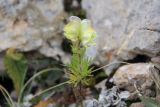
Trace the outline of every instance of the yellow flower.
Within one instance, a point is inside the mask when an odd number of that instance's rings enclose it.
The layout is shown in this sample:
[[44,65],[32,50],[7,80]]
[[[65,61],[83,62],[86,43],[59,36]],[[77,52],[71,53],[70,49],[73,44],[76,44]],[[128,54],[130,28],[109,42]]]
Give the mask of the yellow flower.
[[64,33],[66,37],[67,38],[72,41],[75,42],[79,40],[81,41],[83,45],[90,45],[94,43],[95,42],[93,42],[96,36],[96,33],[94,29],[92,28],[90,20],[86,19],[82,20],[79,18],[75,16],[71,16],[70,18],[70,22],[64,27]]

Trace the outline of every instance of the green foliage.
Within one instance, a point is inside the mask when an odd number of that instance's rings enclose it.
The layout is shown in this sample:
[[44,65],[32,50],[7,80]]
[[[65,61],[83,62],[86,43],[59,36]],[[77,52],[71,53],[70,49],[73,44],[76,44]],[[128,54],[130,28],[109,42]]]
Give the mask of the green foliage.
[[150,98],[146,97],[141,97],[141,101],[145,104],[146,107],[160,107],[160,104],[154,100]]
[[[8,49],[5,56],[4,61],[5,66],[7,70],[7,73],[12,80],[16,91],[18,96],[18,100],[16,104],[17,104],[18,107],[22,107],[24,102],[25,103],[27,103],[22,101],[24,101],[23,98],[24,92],[28,85],[37,77],[47,72],[52,71],[52,73],[56,74],[55,76],[61,75],[62,74],[62,70],[54,68],[50,68],[42,70],[39,72],[35,74],[24,84],[24,81],[25,79],[28,66],[28,62],[27,60],[22,53],[17,52],[15,49]],[[6,100],[10,106],[10,107],[14,107],[14,103],[12,98],[10,96],[6,89],[1,86],[0,84],[0,90],[3,94]],[[39,96],[40,95],[48,92],[49,91],[68,83],[68,81],[67,81],[51,87],[44,90],[45,91],[40,92],[37,94],[34,96]],[[55,77],[57,78],[53,78],[54,82],[58,77]],[[32,96],[34,97],[32,99],[36,97]]]
[[90,21],[86,19],[82,20],[80,18],[73,16],[70,17],[70,21],[64,28],[64,33],[65,37],[73,42],[72,50],[73,54],[71,61],[72,62],[68,65],[69,71],[69,80],[72,85],[76,87],[78,85],[89,85],[92,80],[92,76],[91,74],[92,68],[91,70],[90,66],[92,62],[93,61],[85,56],[86,49],[90,46],[94,44],[94,40],[96,36],[96,32],[94,30],[91,26],[91,25]]
[[22,53],[15,52],[17,51],[13,49],[8,49],[5,57],[4,60],[5,67],[7,70],[8,75],[9,75],[12,80],[18,96],[20,94],[20,90],[21,90],[24,84],[24,80],[26,75],[27,69],[28,68],[27,65],[27,60]]
[[[91,71],[92,69],[88,67],[90,66],[92,61],[84,56],[84,52],[85,52],[84,48],[80,48],[79,51],[78,51],[75,49],[74,49],[75,47],[73,46],[73,54],[72,58],[71,63],[69,66],[69,77],[70,83],[74,85],[75,86],[77,86],[79,84],[85,85],[89,85],[91,78],[92,74],[91,76]],[[80,53],[75,53],[77,52],[79,52]]]

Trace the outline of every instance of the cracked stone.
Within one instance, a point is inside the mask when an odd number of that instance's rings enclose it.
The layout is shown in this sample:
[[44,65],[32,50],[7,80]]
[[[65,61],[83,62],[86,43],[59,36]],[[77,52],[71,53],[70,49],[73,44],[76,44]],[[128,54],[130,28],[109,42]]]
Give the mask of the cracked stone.
[[116,0],[83,0],[82,5],[85,10],[86,10],[87,16],[90,20],[91,19],[94,26],[98,34],[97,41],[98,58],[96,59],[104,63],[108,61],[112,61],[115,57],[119,57],[124,60],[134,59],[133,58],[138,54],[150,56],[150,57],[158,55],[160,51],[160,20],[159,22],[160,17],[159,12],[160,14],[160,1],[158,0],[120,0],[122,1]]
[[150,78],[149,71],[149,67],[152,65],[148,64],[142,63],[137,63],[135,64],[125,65],[121,67],[118,69],[113,77],[113,80],[116,85],[117,86],[121,89],[124,89],[130,93],[130,96],[127,98],[130,100],[135,100],[139,97],[137,93],[136,88],[137,87],[139,91],[142,95],[150,97],[154,97],[156,93],[155,92],[155,88],[153,80]]
[[[45,55],[48,56],[49,52],[53,53],[54,54],[49,57],[53,57],[57,56],[60,49],[61,42],[57,43],[55,38],[64,38],[58,33],[62,31],[62,27],[63,23],[62,21],[63,13],[63,4],[62,0],[0,0],[0,51],[3,51],[9,48],[14,48],[18,49],[22,51],[27,51],[36,50]],[[48,46],[47,42],[51,42],[52,41],[56,42],[56,44],[54,44],[54,48]],[[61,51],[59,55],[63,55]],[[44,49],[45,46],[45,52],[43,51]],[[58,52],[57,48],[59,48]]]

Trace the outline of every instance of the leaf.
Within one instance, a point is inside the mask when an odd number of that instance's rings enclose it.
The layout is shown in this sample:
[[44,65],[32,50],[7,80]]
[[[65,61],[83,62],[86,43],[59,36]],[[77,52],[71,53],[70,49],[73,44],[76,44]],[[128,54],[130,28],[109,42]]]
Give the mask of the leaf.
[[160,105],[158,105],[158,103],[154,100],[150,98],[145,97],[141,97],[141,101],[145,104],[146,107],[160,107]]
[[[40,78],[41,80],[39,80],[41,82],[41,84],[44,84],[44,83],[48,85],[55,85],[55,83],[57,80],[59,80],[63,78],[64,73],[62,69],[59,69],[59,68],[55,68],[55,70],[52,70],[51,72],[48,72],[48,73],[42,75],[41,78]],[[45,81],[44,81],[45,78]],[[52,72],[52,71],[54,71]]]
[[24,84],[24,80],[26,75],[27,69],[28,68],[27,65],[27,63],[28,65],[27,60],[22,53],[20,53],[16,52],[16,50],[11,48],[7,50],[4,60],[4,64],[6,69],[7,69],[7,72],[9,76],[12,79],[17,95],[21,94],[20,93],[20,91]]

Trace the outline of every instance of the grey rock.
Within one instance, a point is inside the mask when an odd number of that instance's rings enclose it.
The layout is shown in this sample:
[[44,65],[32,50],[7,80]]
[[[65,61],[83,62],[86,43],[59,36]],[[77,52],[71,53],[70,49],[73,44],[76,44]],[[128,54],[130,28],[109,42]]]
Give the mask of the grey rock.
[[[8,48],[14,48],[18,49],[22,51],[26,51],[37,50],[41,53],[47,56],[49,55],[50,50],[55,52],[51,57],[55,57],[58,53],[56,52],[61,43],[62,42],[55,42],[57,39],[62,39],[62,36],[59,35],[59,32],[62,31],[62,27],[63,5],[62,0],[0,0],[0,51],[4,51]],[[54,47],[50,46],[50,41],[54,41],[55,45],[54,46]],[[44,51],[44,47],[46,48]]]
[[0,56],[0,75],[5,75],[7,73],[3,71],[5,71],[4,60],[4,53],[1,53]]
[[122,91],[122,93],[121,91],[119,95],[121,99],[123,99],[127,100],[129,98],[130,94],[130,92],[126,91]]
[[160,95],[159,95],[157,96],[156,97],[156,101],[160,103]]
[[146,55],[151,56],[149,57],[156,56],[160,51],[160,20],[159,22],[160,16],[160,1],[158,0],[83,0],[82,5],[84,9],[85,9],[87,13],[87,17],[92,20],[95,29],[97,30],[98,34],[97,43],[97,47],[99,54],[100,54],[98,59],[102,62],[109,61],[113,59],[117,56],[125,60],[132,59],[137,55],[139,54]]
[[93,100],[86,100],[85,103],[85,107],[100,107],[99,102],[95,99],[91,99]]
[[[129,92],[129,95],[127,99],[132,100],[134,99],[135,100],[139,97],[138,95],[139,93],[146,96],[150,97],[154,97],[156,93],[155,92],[155,88],[154,83],[150,76],[149,69],[151,65],[151,64],[140,63],[136,63],[136,64],[125,65],[121,67],[118,69],[113,77],[113,81],[116,85],[117,86],[121,89],[124,89]],[[139,92],[138,94],[137,92],[137,88]]]
[[99,100],[98,98],[99,104],[103,107],[109,107],[113,106],[120,107],[126,107],[126,105],[124,101],[123,102],[120,96],[119,97],[119,93],[118,86],[117,88],[116,86],[112,88],[107,90],[102,90],[99,96]]
[[130,104],[132,105],[129,107],[145,107],[145,105],[143,103],[139,102],[137,103]]
[[126,107],[126,103],[124,102],[124,98],[122,101],[122,97],[121,99],[118,87],[115,86],[110,89],[103,89],[100,94],[98,100],[94,99],[90,99],[85,101],[85,107],[110,107],[114,106],[115,107]]

